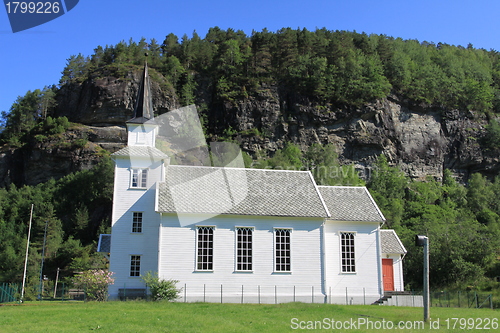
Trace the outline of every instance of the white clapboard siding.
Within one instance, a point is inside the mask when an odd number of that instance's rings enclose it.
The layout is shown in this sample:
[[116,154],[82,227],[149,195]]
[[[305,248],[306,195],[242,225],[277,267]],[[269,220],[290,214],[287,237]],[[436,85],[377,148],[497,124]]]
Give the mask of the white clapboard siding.
[[[162,278],[179,280],[178,286],[189,288],[188,292],[197,289],[200,293],[204,285],[213,289],[215,293],[219,292],[219,286],[224,285],[228,288],[243,288],[256,291],[259,286],[263,295],[275,292],[274,285],[282,288],[289,287],[290,294],[294,286],[310,295],[313,288],[317,298],[322,296],[321,265],[322,258],[320,250],[321,236],[320,230],[324,219],[311,219],[264,217],[232,216],[217,216],[195,224],[183,223],[181,227],[177,215],[165,213],[162,217],[159,272]],[[212,272],[196,271],[196,226],[215,226],[214,239],[214,268]],[[253,227],[253,272],[236,272],[236,236],[235,227]],[[290,273],[274,272],[274,228],[291,228],[291,249],[292,267]]]
[[155,147],[156,136],[158,132],[158,126],[154,124],[150,124],[146,123],[145,124],[141,124],[127,123],[128,137],[128,146],[144,146]]
[[[144,285],[140,277],[130,277],[130,255],[141,255],[141,273],[148,271],[157,271],[158,254],[158,228],[160,221],[160,215],[154,211],[156,184],[162,177],[162,162],[153,162],[146,160],[134,159],[134,167],[149,168],[147,184],[147,189],[130,189],[131,162],[127,159],[117,159],[115,170],[115,186],[113,203],[111,247],[110,258],[110,271],[114,273],[115,283],[109,287],[110,298],[117,298],[119,289],[126,288],[143,288]],[[132,233],[132,224],[133,212],[143,212],[143,222],[142,233]]]
[[[343,222],[327,220],[325,223],[325,268],[326,282],[325,286],[326,292],[334,299],[340,297],[341,301],[337,303],[343,303],[346,293],[349,301],[351,297],[356,298],[355,302],[360,303],[361,297],[365,296],[374,301],[380,296],[381,286],[379,277],[380,275],[380,259],[378,239],[378,223],[362,222]],[[355,259],[356,273],[343,273],[341,270],[341,257],[340,232],[355,232]]]

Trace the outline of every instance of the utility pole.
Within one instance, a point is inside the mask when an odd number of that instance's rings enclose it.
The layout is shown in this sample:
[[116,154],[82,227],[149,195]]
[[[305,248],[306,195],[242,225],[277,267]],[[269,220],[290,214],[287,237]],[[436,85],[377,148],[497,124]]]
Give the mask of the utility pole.
[[430,317],[430,302],[429,279],[429,241],[428,237],[420,235],[415,235],[415,246],[423,246],[424,262],[423,285],[424,291],[423,289],[424,322],[429,321]]
[[26,248],[25,261],[24,266],[23,281],[22,286],[21,297],[20,299],[22,303],[24,295],[25,290],[25,286],[27,270],[27,266],[29,249],[30,237],[32,222],[33,211],[33,207],[34,205],[32,203],[31,207],[30,218],[29,222],[28,235]]
[[45,226],[44,234],[44,238],[42,250],[42,259],[40,271],[40,292],[38,297],[40,301],[42,300],[43,288],[43,270],[45,253],[46,241],[47,231],[48,221],[47,219]]

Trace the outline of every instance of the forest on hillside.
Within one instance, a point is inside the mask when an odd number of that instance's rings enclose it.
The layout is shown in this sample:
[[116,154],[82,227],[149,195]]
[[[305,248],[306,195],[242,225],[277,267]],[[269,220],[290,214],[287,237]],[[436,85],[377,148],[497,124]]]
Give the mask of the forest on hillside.
[[[491,116],[500,111],[500,52],[493,50],[475,49],[471,44],[466,47],[401,39],[388,36],[322,29],[315,30],[283,28],[275,33],[265,30],[247,36],[244,32],[214,27],[202,39],[195,31],[190,38],[186,34],[180,38],[170,32],[160,45],[157,40],[121,41],[115,45],[97,46],[91,56],[79,54],[70,56],[58,84],[29,92],[15,101],[10,111],[3,111],[0,119],[1,141],[13,144],[36,124],[54,112],[57,96],[62,87],[108,76],[124,78],[132,71],[142,68],[147,53],[151,79],[159,83],[164,93],[175,95],[181,106],[197,104],[203,120],[208,117],[208,109],[225,102],[233,102],[257,95],[261,91],[273,86],[290,93],[307,98],[320,106],[333,105],[356,107],[392,95],[397,95],[414,105],[431,106],[443,110],[473,110]],[[207,135],[221,133],[229,124],[223,119],[207,119]],[[200,95],[210,95],[209,105]],[[491,118],[492,127],[499,124]]]
[[[486,149],[500,149],[500,125],[494,119],[500,108],[500,55],[497,51],[400,39],[382,35],[367,35],[354,32],[284,28],[276,32],[260,31],[248,36],[240,31],[211,28],[203,39],[194,32],[192,37],[169,34],[161,44],[154,40],[129,41],[110,46],[98,46],[91,56],[75,55],[70,57],[58,85],[28,92],[14,102],[9,112],[2,112],[0,123],[0,144],[4,149],[27,147],[33,142],[59,137],[74,125],[64,117],[54,117],[57,95],[62,87],[112,75],[123,79],[130,71],[142,68],[147,51],[151,79],[159,83],[163,90],[176,95],[182,106],[197,103],[202,88],[211,96],[211,103],[236,102],[271,86],[305,97],[319,105],[336,104],[356,107],[395,94],[417,105],[434,106],[443,109],[474,110],[488,115],[490,122],[483,144]],[[500,178],[487,178],[479,174],[473,174],[466,184],[458,183],[447,170],[440,180],[412,181],[395,166],[390,166],[383,154],[379,156],[368,179],[362,180],[352,165],[340,165],[334,146],[314,144],[304,150],[291,143],[271,154],[264,152],[258,156],[245,156],[247,167],[310,170],[318,183],[324,185],[366,185],[388,220],[383,227],[396,229],[408,251],[405,261],[405,280],[409,289],[421,288],[421,249],[413,245],[414,234],[426,234],[431,240],[431,285],[441,287],[500,288],[494,278],[500,274]],[[30,208],[34,204],[34,222],[28,276],[32,295],[36,294],[41,258],[44,226],[48,225],[45,273],[52,281],[59,266],[63,279],[85,269],[107,267],[103,257],[95,253],[98,234],[109,232],[113,171],[109,154],[102,152],[101,162],[93,169],[77,172],[39,185],[0,188],[0,282],[17,282],[21,280]],[[210,105],[200,105],[200,117],[204,122],[207,138],[219,133],[218,139],[233,140],[232,131],[221,119],[210,119]],[[68,144],[77,147],[85,146],[85,140]]]
[[102,75],[107,71],[114,71],[121,76],[133,65],[140,66],[144,63],[144,51],[148,50],[150,66],[167,78],[165,84],[175,90],[185,105],[194,103],[196,88],[203,79],[209,78],[210,88],[216,99],[233,100],[253,94],[265,84],[284,86],[288,89],[322,102],[358,105],[385,97],[391,93],[399,94],[415,102],[442,106],[448,108],[470,109],[484,111],[498,110],[500,106],[500,53],[492,50],[474,49],[472,45],[465,47],[407,40],[380,35],[369,35],[361,33],[320,29],[313,31],[285,28],[275,32],[266,31],[254,32],[249,36],[242,32],[229,29],[225,31],[216,27],[210,29],[203,39],[195,31],[190,39],[186,34],[180,39],[174,34],[167,35],[161,46],[157,41],[121,42],[113,46],[97,47],[93,55],[85,57],[81,54],[70,57],[59,84],[85,80],[90,77]]

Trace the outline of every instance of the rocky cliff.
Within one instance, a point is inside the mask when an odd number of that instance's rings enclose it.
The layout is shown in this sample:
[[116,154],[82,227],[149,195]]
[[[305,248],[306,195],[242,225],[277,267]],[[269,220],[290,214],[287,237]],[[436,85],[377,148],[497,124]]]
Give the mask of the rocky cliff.
[[[238,140],[244,150],[251,154],[264,150],[271,152],[283,147],[288,140],[305,149],[313,143],[334,144],[337,148],[341,164],[353,164],[361,171],[367,171],[378,155],[385,154],[393,165],[397,165],[411,177],[418,178],[429,176],[440,178],[444,169],[451,169],[459,178],[466,179],[471,173],[479,172],[492,176],[500,171],[498,152],[484,149],[480,145],[487,122],[485,114],[471,111],[445,110],[435,107],[416,105],[395,95],[360,107],[342,107],[315,103],[308,99],[276,86],[262,86],[258,93],[244,99],[230,102],[219,102],[211,100],[207,85],[199,85],[197,95],[199,104],[206,104],[207,127],[214,140],[223,133],[223,128],[232,128],[232,138]],[[99,155],[99,149],[114,151],[123,146],[126,140],[125,121],[131,117],[141,72],[131,72],[124,79],[110,76],[62,86],[58,94],[58,104],[53,116],[67,116],[70,121],[83,124],[65,133],[66,143],[42,142],[32,142],[21,149],[4,149],[0,154],[0,187],[12,182],[18,184],[34,184],[94,165]],[[152,91],[155,113],[160,114],[179,107],[178,97],[172,89],[164,90],[158,82],[152,81]],[[68,143],[80,138],[80,146]]]
[[81,125],[73,127],[63,134],[46,138],[40,141],[33,139],[27,144],[21,148],[15,149],[3,149],[0,153],[0,187],[4,187],[10,184],[20,185],[35,185],[46,181],[52,178],[58,179],[70,173],[91,168],[98,163],[105,150],[113,152],[125,146],[127,132],[124,127],[117,126],[99,127]]
[[299,100],[292,98],[284,99],[269,89],[267,96],[243,101],[237,105],[227,107],[226,116],[233,119],[233,127],[243,131],[257,125],[263,133],[271,134],[266,140],[241,137],[244,149],[254,152],[262,148],[271,150],[282,147],[287,139],[305,148],[314,143],[326,144],[331,143],[336,145],[341,163],[356,165],[359,170],[368,169],[378,155],[385,154],[390,162],[398,166],[410,176],[414,178],[422,178],[426,176],[441,177],[444,169],[450,169],[463,180],[476,171],[491,175],[497,174],[500,166],[498,152],[483,149],[480,144],[484,135],[487,122],[485,115],[471,111],[445,110],[437,108],[415,105],[394,96],[357,108],[342,108],[320,105],[314,105],[306,100]]

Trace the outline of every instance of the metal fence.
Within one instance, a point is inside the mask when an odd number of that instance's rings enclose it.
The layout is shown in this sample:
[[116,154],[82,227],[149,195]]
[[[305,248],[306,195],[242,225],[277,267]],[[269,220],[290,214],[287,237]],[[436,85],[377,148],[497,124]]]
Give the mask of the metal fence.
[[325,303],[325,297],[320,288],[316,286],[305,287],[303,286],[270,286],[256,285],[252,286],[246,285],[220,284],[206,284],[200,285],[188,284],[184,284],[180,293],[177,301],[182,302],[198,302],[221,303],[255,303],[274,304],[292,302],[317,303]]
[[[364,288],[335,288],[329,287],[324,290],[317,286],[252,285],[218,284],[182,284],[177,286],[180,290],[177,302],[237,303],[274,304],[293,302],[356,305],[380,304],[394,306],[423,307],[423,301],[422,292],[408,291],[389,294],[382,298],[376,289]],[[489,293],[473,291],[440,291],[431,291],[430,303],[432,307],[492,308],[493,309],[500,308],[500,299]],[[134,288],[127,288],[125,284],[120,290],[122,300],[141,298],[146,298],[147,290]],[[376,302],[383,298],[383,302]]]
[[21,290],[20,289],[20,285],[15,283],[0,283],[0,303],[15,302],[19,300]]
[[495,298],[493,294],[474,291],[434,291],[430,293],[430,300],[431,306],[436,307],[483,308],[500,308],[500,299]]
[[[377,289],[363,288],[328,288],[324,290],[319,286],[254,285],[217,284],[182,284],[177,286],[180,290],[177,302],[197,302],[220,303],[236,303],[275,304],[292,302],[313,303],[342,304],[371,304],[380,298],[380,296]],[[119,288],[119,299],[124,300],[130,299],[145,298],[146,290],[134,288],[128,288],[123,284],[123,288]]]
[[[356,305],[354,304],[368,305],[378,301],[380,297],[377,290],[368,288],[335,288],[329,287],[324,290],[318,286],[249,285],[221,284],[183,284],[177,286],[180,290],[177,302],[239,303],[274,304],[293,302]],[[441,290],[430,292],[430,307],[486,308],[496,309],[500,308],[500,297],[491,293],[474,291],[456,291]],[[39,300],[80,301],[86,301],[85,290],[73,288],[64,283],[60,283],[57,287],[46,285],[42,296]],[[422,292],[409,291],[402,293],[387,294],[379,304],[394,306],[409,306],[418,307],[422,306]],[[21,292],[21,285],[17,283],[0,283],[0,303],[14,302],[19,301]],[[121,299],[146,298],[146,290],[141,289],[142,293],[138,293],[138,288],[128,288],[125,284],[120,291],[126,296]]]

